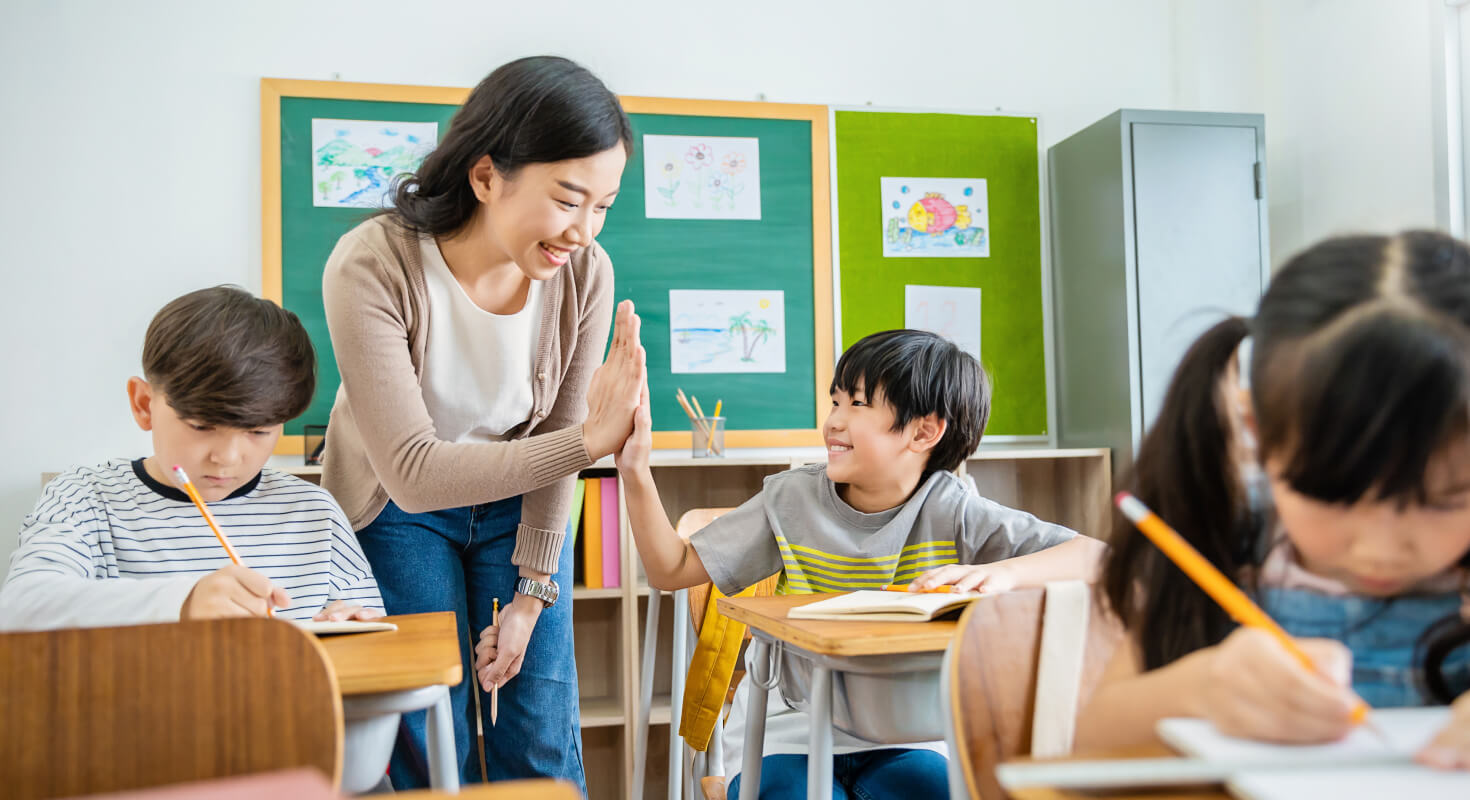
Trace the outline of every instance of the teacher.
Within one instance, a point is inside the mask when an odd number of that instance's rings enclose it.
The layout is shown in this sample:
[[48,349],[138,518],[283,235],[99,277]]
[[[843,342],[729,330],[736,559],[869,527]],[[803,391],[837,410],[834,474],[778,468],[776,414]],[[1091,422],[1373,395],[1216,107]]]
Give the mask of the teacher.
[[[342,236],[326,264],[322,289],[327,321],[342,381],[330,418],[322,482],[345,510],[376,576],[389,614],[454,610],[457,616],[465,680],[451,689],[456,749],[464,782],[543,776],[569,779],[585,792],[570,597],[573,557],[566,531],[576,472],[619,448],[629,434],[645,374],[631,302],[623,302],[607,361],[594,372],[607,344],[613,306],[613,267],[596,241],[633,146],[630,124],[616,97],[590,72],[566,59],[533,56],[497,68],[475,88],[419,171],[396,181],[392,207]],[[396,789],[427,786],[424,712],[405,715],[389,771]],[[478,716],[468,692],[479,685],[488,718],[488,686],[500,685],[498,724],[483,723],[487,775],[482,775],[474,734]],[[479,638],[481,670],[472,670],[471,639]],[[501,601],[499,628],[492,628],[492,603]]]

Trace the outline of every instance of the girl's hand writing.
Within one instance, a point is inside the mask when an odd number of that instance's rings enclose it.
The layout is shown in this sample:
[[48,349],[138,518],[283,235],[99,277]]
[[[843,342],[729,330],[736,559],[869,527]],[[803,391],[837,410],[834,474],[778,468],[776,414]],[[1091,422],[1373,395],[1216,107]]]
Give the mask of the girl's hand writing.
[[1261,629],[1240,627],[1202,658],[1196,693],[1198,715],[1210,719],[1223,734],[1244,738],[1287,743],[1321,743],[1343,738],[1353,726],[1352,711],[1358,701],[1350,689],[1352,654],[1341,642],[1325,639],[1300,639],[1296,641],[1317,667],[1312,671],[1291,655],[1271,633]]

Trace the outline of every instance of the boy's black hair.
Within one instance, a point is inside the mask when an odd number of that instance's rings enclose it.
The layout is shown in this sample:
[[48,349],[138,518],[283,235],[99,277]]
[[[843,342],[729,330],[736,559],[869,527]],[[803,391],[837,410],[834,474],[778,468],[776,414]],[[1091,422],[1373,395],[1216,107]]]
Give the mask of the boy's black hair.
[[[1470,250],[1461,242],[1437,232],[1408,232],[1395,236],[1353,236],[1328,239],[1295,256],[1274,276],[1254,318],[1228,317],[1201,336],[1180,361],[1155,422],[1143,438],[1125,485],[1227,576],[1249,575],[1269,548],[1269,526],[1251,506],[1230,446],[1233,435],[1220,384],[1242,340],[1251,336],[1250,393],[1256,425],[1257,461],[1278,460],[1281,478],[1296,492],[1321,502],[1345,506],[1363,500],[1413,506],[1426,503],[1426,473],[1433,461],[1470,436]],[[1111,609],[1137,638],[1145,671],[1155,669],[1223,639],[1236,623],[1116,511],[1099,587]],[[1452,695],[1441,668],[1447,653],[1470,641],[1470,627],[1456,614],[1430,627],[1420,645],[1429,697],[1446,703]],[[1459,563],[1470,567],[1470,552]]]
[[182,420],[240,429],[271,427],[302,414],[310,403],[315,389],[315,352],[308,335],[297,316],[268,300],[257,298],[237,287],[220,286],[191,292],[168,303],[153,319],[146,333],[142,357],[144,376]]
[[616,95],[588,70],[565,58],[548,56],[525,57],[500,66],[480,82],[454,116],[442,141],[425,159],[416,173],[398,176],[392,189],[394,208],[388,211],[413,230],[437,236],[457,233],[471,218],[479,204],[468,178],[471,168],[488,154],[499,174],[511,179],[526,164],[555,162],[592,156],[621,144],[630,157],[634,148],[631,124]]
[[989,417],[991,396],[988,377],[978,361],[946,338],[921,330],[902,329],[878,332],[862,338],[843,353],[837,363],[829,392],[852,392],[861,386],[869,402],[879,397],[895,411],[894,432],[902,429],[912,420],[933,414],[947,423],[946,431],[930,453],[924,475],[940,470],[954,470],[977,449]]

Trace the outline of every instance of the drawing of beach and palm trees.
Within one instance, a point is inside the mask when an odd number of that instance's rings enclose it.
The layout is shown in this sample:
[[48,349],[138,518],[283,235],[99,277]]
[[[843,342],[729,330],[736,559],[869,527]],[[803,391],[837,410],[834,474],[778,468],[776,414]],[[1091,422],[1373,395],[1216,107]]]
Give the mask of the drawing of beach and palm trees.
[[784,292],[777,290],[669,290],[671,371],[675,373],[778,373],[786,371],[785,352]]

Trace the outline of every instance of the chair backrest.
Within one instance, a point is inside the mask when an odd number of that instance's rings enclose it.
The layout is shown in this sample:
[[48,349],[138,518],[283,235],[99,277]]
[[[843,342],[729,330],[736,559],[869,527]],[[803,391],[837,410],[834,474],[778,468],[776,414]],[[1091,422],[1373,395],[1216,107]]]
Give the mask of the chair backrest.
[[0,784],[6,797],[24,800],[116,791],[305,766],[317,768],[335,787],[340,779],[343,739],[342,706],[335,675],[319,641],[289,623],[256,617],[166,624],[0,634],[0,704],[4,718],[0,739]]
[[[719,517],[734,509],[728,508],[697,508],[686,511],[680,518],[676,526],[676,531],[682,539],[687,540],[695,533],[708,525]],[[690,619],[693,629],[697,634],[702,628],[710,590],[710,583],[688,588],[688,595]]]
[[[995,777],[995,767],[1003,761],[1032,752],[1033,742],[1049,756],[1069,752],[1077,711],[1096,686],[1115,647],[1122,641],[1122,630],[1114,618],[1092,608],[1089,587],[1078,583],[1040,589],[1016,591],[985,597],[970,604],[960,620],[947,656],[948,698],[952,766],[963,776],[967,796],[984,800],[1007,797]],[[1044,684],[1038,690],[1038,674]]]

